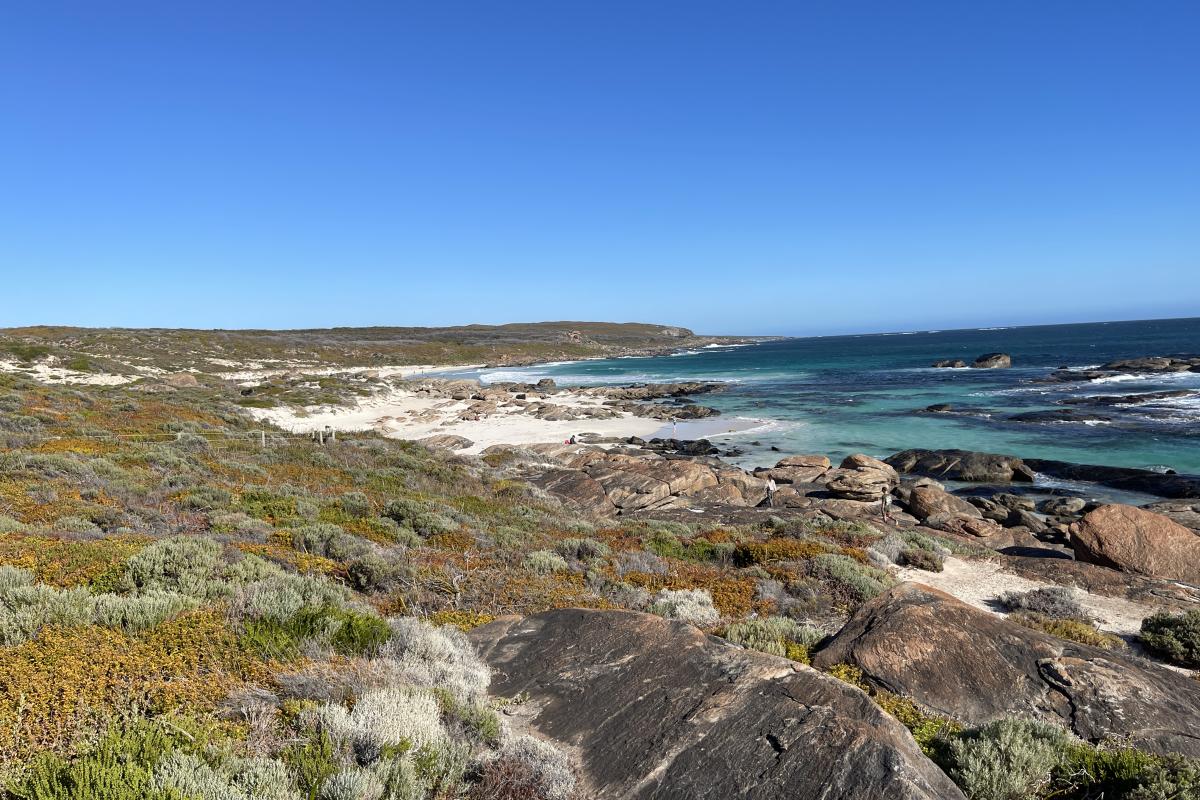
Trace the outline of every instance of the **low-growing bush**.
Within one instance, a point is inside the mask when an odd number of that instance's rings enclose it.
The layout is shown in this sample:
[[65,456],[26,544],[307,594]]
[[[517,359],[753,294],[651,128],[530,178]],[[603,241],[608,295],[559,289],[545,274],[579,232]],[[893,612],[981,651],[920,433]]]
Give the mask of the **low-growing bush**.
[[1089,620],[1089,617],[1072,590],[1066,587],[1054,586],[1039,588],[1024,592],[1005,592],[1000,597],[1001,603],[1011,611],[1026,611],[1045,617],[1060,619]]
[[729,625],[724,634],[725,638],[734,643],[756,650],[802,662],[807,663],[809,650],[824,638],[824,632],[811,626],[805,625],[787,617],[767,617],[758,619],[753,619]]
[[395,662],[398,678],[413,685],[432,688],[438,687],[448,690],[462,705],[478,704],[484,700],[490,680],[490,670],[479,657],[467,638],[461,631],[449,626],[436,627],[417,618],[403,617],[390,620],[391,637],[381,648],[379,656]]
[[569,566],[563,557],[554,552],[545,550],[530,552],[523,561],[524,568],[536,574],[545,575],[567,571]]
[[555,546],[555,551],[564,558],[585,561],[596,558],[608,558],[611,552],[608,545],[590,538],[567,538],[559,541]]
[[1118,636],[1099,630],[1093,622],[1077,619],[1064,619],[1045,616],[1025,611],[1021,611],[1009,615],[1008,619],[1029,628],[1041,631],[1057,637],[1105,649],[1125,649],[1126,643]]
[[1143,620],[1139,637],[1142,644],[1151,652],[1172,663],[1191,668],[1200,667],[1200,611],[1192,610],[1179,615],[1174,615],[1164,612],[1157,613]]
[[900,552],[899,561],[900,565],[931,572],[942,572],[944,568],[944,558],[938,553],[923,549],[910,547]]
[[962,733],[949,743],[950,775],[971,800],[1026,800],[1037,797],[1050,784],[1054,771],[1065,762],[1069,746],[1075,741],[1066,730],[1056,725],[1023,719],[1002,719]]
[[825,554],[814,557],[810,562],[812,575],[832,585],[834,589],[851,600],[861,602],[871,599],[881,593],[894,584],[894,580],[887,573],[861,563],[847,556],[835,554]]
[[680,620],[701,627],[707,627],[715,624],[720,620],[720,615],[714,606],[712,597],[708,591],[701,589],[668,590],[663,588],[654,598],[649,608],[650,612],[670,619]]

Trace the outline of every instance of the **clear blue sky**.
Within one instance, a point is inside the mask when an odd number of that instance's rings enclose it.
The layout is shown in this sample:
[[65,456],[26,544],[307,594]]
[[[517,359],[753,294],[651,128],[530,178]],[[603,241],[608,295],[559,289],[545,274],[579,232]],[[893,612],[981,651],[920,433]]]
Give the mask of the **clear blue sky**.
[[253,327],[492,322],[547,319],[657,320],[715,333],[820,333],[1198,315],[1200,299],[1200,2],[1186,1],[704,2],[529,0],[410,2],[41,1],[7,3],[0,29],[0,324]]

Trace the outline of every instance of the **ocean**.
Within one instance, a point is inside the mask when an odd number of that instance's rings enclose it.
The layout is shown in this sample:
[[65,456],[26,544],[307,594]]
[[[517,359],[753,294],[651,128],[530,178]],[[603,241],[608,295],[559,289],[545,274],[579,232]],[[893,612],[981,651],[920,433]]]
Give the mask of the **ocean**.
[[[1200,354],[1200,318],[800,338],[729,347],[711,347],[661,357],[579,361],[472,373],[484,381],[535,381],[546,376],[565,386],[706,380],[727,382],[727,391],[697,396],[695,401],[721,410],[719,419],[678,424],[679,438],[707,437],[720,446],[741,448],[745,454],[732,460],[748,467],[773,463],[783,453],[822,453],[836,459],[857,451],[880,457],[908,448],[956,448],[1086,463],[1200,473],[1200,373],[1157,375],[1114,374],[1103,379],[1056,384],[1038,382],[1059,367],[1093,367],[1109,361],[1140,356]],[[1127,394],[1170,390],[1196,390],[1193,394],[1137,406],[1101,407],[1063,403],[1070,399],[1094,395]],[[972,359],[996,351],[1012,354],[1013,366],[1007,369],[940,369],[929,366],[939,359]],[[1016,413],[1066,408],[1092,418],[1075,421],[1024,422],[1008,419]],[[932,404],[951,404],[950,414],[923,411]]]

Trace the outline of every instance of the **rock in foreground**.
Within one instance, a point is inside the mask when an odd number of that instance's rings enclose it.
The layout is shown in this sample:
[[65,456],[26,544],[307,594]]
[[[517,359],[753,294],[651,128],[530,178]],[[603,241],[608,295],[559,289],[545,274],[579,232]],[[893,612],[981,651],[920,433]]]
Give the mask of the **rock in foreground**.
[[787,660],[742,649],[706,635],[689,625],[635,612],[575,610],[552,611],[524,619],[504,618],[477,629],[470,636],[494,672],[492,693],[509,697],[526,691],[530,699],[516,709],[534,732],[576,751],[584,797],[600,799],[669,798],[696,800],[812,798],[872,800],[953,800],[963,795],[920,751],[908,732],[857,689]]
[[1196,737],[1195,722],[1200,716],[1200,684],[1186,676],[1133,658],[1053,637],[1004,620],[922,584],[906,583],[891,589],[859,609],[848,623],[813,660],[819,668],[847,662],[861,668],[869,683],[912,698],[923,707],[973,726],[1008,716],[1034,717],[1068,726],[1082,739],[1097,742],[1106,738],[1128,738],[1130,744],[1152,752],[1200,756],[1200,738]]

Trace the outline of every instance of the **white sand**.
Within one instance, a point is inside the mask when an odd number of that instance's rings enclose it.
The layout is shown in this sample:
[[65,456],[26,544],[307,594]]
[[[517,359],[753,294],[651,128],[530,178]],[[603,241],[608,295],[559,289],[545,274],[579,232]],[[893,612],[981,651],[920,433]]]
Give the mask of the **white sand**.
[[[951,557],[945,559],[943,572],[937,573],[903,567],[895,571],[897,579],[921,583],[943,591],[975,607],[1005,616],[995,605],[1002,593],[1009,591],[1023,592],[1054,585],[1031,580],[1005,571],[1002,564],[995,561],[967,560]],[[1075,589],[1076,596],[1083,608],[1095,618],[1100,629],[1125,636],[1136,634],[1140,629],[1141,621],[1157,609],[1124,599],[1089,593],[1081,589]]]
[[[494,414],[479,420],[460,420],[457,416],[472,405],[472,401],[457,401],[397,389],[363,401],[353,408],[342,407],[247,409],[255,418],[265,420],[290,431],[302,433],[328,428],[339,431],[374,430],[391,437],[405,439],[419,439],[435,435],[458,435],[471,440],[474,444],[460,452],[477,453],[494,444],[521,444],[561,442],[584,432],[614,437],[653,436],[664,429],[664,421],[628,415],[607,419],[589,419],[550,421],[528,415],[519,408],[498,408]],[[578,396],[562,393],[548,399],[552,404],[573,407],[602,406],[603,398]]]
[[139,376],[122,375],[107,373],[97,373],[74,371],[56,365],[57,361],[43,360],[32,364],[24,363],[14,360],[0,360],[0,372],[19,374],[43,383],[52,384],[101,385],[114,386],[136,381]]

